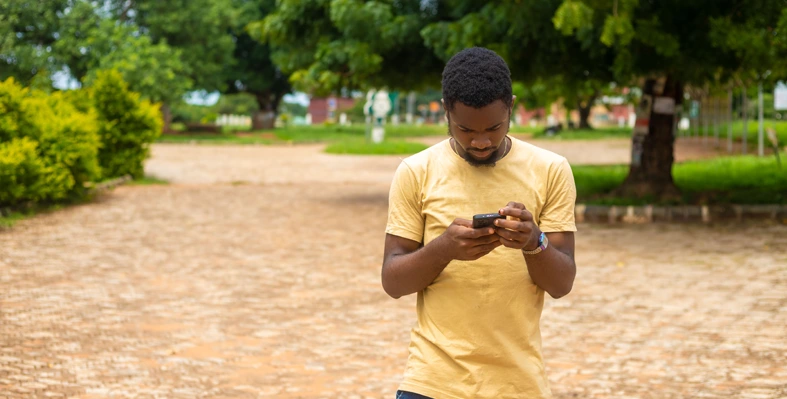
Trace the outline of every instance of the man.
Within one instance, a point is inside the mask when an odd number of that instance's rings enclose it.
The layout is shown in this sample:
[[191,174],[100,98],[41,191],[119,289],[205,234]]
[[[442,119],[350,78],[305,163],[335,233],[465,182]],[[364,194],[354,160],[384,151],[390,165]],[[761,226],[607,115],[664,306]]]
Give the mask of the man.
[[[390,191],[382,280],[385,291],[394,299],[417,292],[417,325],[412,329],[408,363],[396,399],[425,398],[551,398],[541,353],[540,320],[545,291],[556,299],[570,293],[575,275],[574,250],[574,209],[576,193],[571,167],[563,157],[507,136],[514,101],[509,70],[503,59],[489,49],[471,48],[456,54],[445,66],[442,82],[443,104],[448,120],[450,138],[403,161],[396,172]],[[472,229],[471,215],[496,212],[507,218],[496,220],[493,227]]]

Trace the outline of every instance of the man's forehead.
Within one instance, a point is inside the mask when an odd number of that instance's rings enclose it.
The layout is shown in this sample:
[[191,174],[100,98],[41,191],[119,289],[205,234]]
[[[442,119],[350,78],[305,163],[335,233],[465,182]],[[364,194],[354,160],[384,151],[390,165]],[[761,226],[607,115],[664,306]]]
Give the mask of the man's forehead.
[[471,107],[459,102],[455,102],[453,109],[448,113],[458,121],[469,123],[501,123],[508,115],[508,107],[501,101],[497,101],[481,108],[477,108]]

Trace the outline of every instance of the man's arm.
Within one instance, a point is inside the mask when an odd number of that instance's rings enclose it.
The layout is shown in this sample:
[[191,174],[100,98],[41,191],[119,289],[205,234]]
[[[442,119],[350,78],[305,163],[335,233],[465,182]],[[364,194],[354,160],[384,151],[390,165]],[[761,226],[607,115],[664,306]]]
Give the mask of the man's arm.
[[[568,294],[572,288],[576,273],[576,266],[574,260],[574,232],[556,232],[547,234],[549,245],[546,250],[534,255],[523,255],[527,263],[528,271],[534,283],[547,292],[554,298],[559,298]],[[517,220],[496,220],[496,229],[502,243],[507,247],[518,249],[533,250],[538,246],[538,241],[541,231],[534,223],[532,214],[520,203],[510,202],[507,206],[499,211],[501,215],[509,216]]]
[[431,284],[452,260],[475,260],[484,256],[502,244],[492,228],[473,229],[471,221],[457,218],[446,230],[443,234],[425,246],[421,247],[421,243],[390,234],[386,235],[383,265],[381,274],[383,288],[391,297],[396,298],[421,291]]
[[555,232],[546,234],[549,241],[549,245],[546,250],[534,255],[524,255],[527,263],[528,271],[534,283],[546,291],[554,298],[559,298],[568,294],[572,288],[576,273],[576,267],[574,259],[574,232]]

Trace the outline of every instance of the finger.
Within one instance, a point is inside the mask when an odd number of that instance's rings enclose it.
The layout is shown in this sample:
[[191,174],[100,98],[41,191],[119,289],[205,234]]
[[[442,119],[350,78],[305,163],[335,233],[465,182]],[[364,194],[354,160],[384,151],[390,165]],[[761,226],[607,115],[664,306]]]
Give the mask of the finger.
[[511,248],[515,248],[517,249],[522,248],[523,243],[520,242],[515,240],[510,240],[506,238],[500,236],[500,240],[501,244],[507,247]]
[[532,232],[523,232],[514,230],[502,229],[503,228],[496,230],[496,235],[497,235],[508,240],[516,241],[520,242],[524,244],[527,240],[531,233]]
[[505,229],[523,232],[528,234],[532,231],[535,226],[532,222],[527,221],[509,220],[505,220],[501,219],[495,221],[496,231],[503,229]]
[[512,201],[505,206],[507,207],[517,209],[526,209],[525,204]]
[[478,259],[492,252],[493,250],[502,245],[502,244],[498,239],[498,241],[479,247],[480,249],[473,257],[474,259]]
[[456,218],[453,223],[460,226],[472,228],[472,221],[470,220],[458,218]]
[[529,210],[510,207],[505,207],[498,212],[502,215],[509,216],[518,219],[522,221],[533,221],[533,217]]
[[471,242],[471,246],[479,246],[486,245],[492,243],[497,242],[499,238],[497,234],[490,234],[492,235],[488,235],[474,239],[468,240]]
[[467,229],[458,235],[460,238],[473,239],[488,236],[494,234],[495,230],[494,227],[486,227],[474,229]]

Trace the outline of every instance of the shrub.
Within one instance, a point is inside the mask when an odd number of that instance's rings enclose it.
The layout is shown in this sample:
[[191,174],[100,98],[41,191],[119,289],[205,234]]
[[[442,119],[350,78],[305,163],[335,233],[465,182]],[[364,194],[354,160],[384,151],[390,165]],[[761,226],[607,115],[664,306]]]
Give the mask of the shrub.
[[47,177],[51,176],[42,158],[37,153],[37,143],[28,138],[15,138],[9,141],[0,143],[0,203],[5,205],[16,204],[26,201],[33,201],[40,200],[50,194],[46,191],[58,190],[46,183]]
[[49,201],[77,198],[85,193],[85,182],[99,179],[98,150],[99,142],[94,114],[90,113],[81,113],[59,93],[48,95],[42,92],[23,88],[10,79],[0,83],[0,206],[14,206],[24,202]]
[[99,162],[106,178],[117,177],[128,174],[135,178],[144,177],[143,162],[149,156],[149,145],[160,136],[163,123],[158,105],[140,99],[139,93],[130,92],[119,71],[98,71],[92,90],[93,105],[97,114],[101,147],[99,154]]

